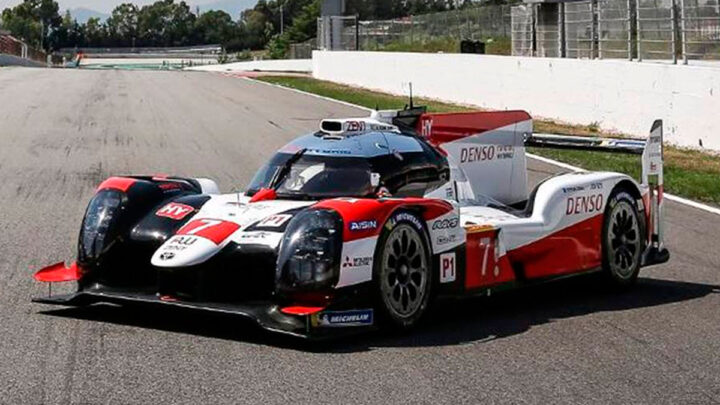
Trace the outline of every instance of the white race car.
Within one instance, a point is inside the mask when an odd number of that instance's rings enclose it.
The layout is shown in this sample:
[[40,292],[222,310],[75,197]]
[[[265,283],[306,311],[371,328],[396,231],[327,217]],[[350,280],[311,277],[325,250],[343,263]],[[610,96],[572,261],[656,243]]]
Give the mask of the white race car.
[[311,338],[331,336],[341,330],[356,331],[382,324],[405,329],[417,324],[435,298],[488,294],[494,290],[600,270],[613,283],[626,287],[634,282],[641,267],[668,261],[669,255],[662,242],[663,165],[661,121],[654,122],[648,142],[641,146],[643,171],[641,183],[623,174],[608,172],[567,173],[547,178],[528,193],[525,143],[569,145],[532,136],[532,117],[521,111],[430,114],[420,107],[399,111],[377,111],[367,118],[322,120],[319,130],[288,143],[259,171],[244,193],[221,194],[212,180],[156,176],[112,177],[101,184],[91,201],[82,224],[76,261],[66,267],[62,262],[38,271],[34,278],[44,282],[78,281],[76,293],[35,299],[46,304],[85,305],[102,302],[171,306],[245,316],[270,330]]

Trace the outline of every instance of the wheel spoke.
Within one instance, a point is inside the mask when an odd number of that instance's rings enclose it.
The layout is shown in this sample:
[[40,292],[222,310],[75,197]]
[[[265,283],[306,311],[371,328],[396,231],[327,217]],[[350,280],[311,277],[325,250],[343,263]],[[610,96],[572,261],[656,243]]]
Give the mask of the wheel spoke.
[[417,297],[417,291],[416,287],[412,284],[408,284],[407,287],[408,294],[411,301],[415,301]]
[[390,272],[392,273],[388,273],[388,283],[390,286],[394,286],[398,283],[397,278],[397,273],[395,272]]
[[627,265],[627,268],[630,268],[634,262],[633,255],[626,249],[624,252],[625,257]]
[[401,291],[401,286],[398,284],[396,284],[392,292],[392,298],[396,301],[400,301]]
[[415,240],[411,240],[408,247],[407,254],[409,257],[415,256],[417,250],[417,246]]
[[420,286],[422,282],[422,273],[418,271],[411,273],[410,280],[415,286],[420,287]]
[[397,238],[396,240],[393,241],[392,248],[396,256],[400,256],[402,253],[400,242]]

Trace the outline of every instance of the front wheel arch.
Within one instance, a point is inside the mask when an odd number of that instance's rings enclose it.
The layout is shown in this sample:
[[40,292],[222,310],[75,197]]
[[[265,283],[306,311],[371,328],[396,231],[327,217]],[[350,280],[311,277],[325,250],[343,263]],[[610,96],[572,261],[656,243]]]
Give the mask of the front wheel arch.
[[[434,260],[432,249],[426,224],[419,212],[411,208],[404,207],[395,211],[383,225],[374,254],[372,292],[379,322],[397,330],[408,330],[415,326],[423,319],[427,312],[433,297],[435,281]],[[416,242],[421,244],[424,266],[424,289],[417,305],[417,309],[408,314],[401,314],[392,307],[386,296],[387,286],[384,291],[382,283],[387,282],[390,277],[386,267],[387,249],[391,249],[392,240],[397,232],[405,231],[409,234],[414,233]],[[399,263],[397,269],[403,267]],[[401,274],[400,269],[396,273]],[[408,283],[414,284],[408,279]]]

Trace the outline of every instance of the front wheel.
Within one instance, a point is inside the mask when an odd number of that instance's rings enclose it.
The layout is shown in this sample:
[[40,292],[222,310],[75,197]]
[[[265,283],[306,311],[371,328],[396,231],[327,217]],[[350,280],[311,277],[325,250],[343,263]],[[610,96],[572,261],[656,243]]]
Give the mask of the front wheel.
[[602,241],[603,259],[603,271],[608,279],[617,286],[626,287],[635,283],[639,272],[643,245],[640,220],[636,200],[624,190],[613,191],[608,203],[604,217]]
[[374,276],[378,298],[378,306],[382,320],[399,329],[408,329],[417,324],[424,314],[428,306],[432,284],[430,255],[424,228],[420,219],[413,214],[407,212],[403,212],[393,216],[388,222],[379,241],[374,263]]

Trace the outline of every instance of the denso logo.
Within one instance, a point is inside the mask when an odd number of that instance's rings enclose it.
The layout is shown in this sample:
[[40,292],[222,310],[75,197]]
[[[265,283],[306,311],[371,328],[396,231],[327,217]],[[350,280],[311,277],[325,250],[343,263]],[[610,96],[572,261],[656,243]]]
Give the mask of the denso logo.
[[495,156],[495,145],[483,145],[485,146],[467,147],[461,149],[461,163],[474,162],[493,160]]
[[482,146],[465,147],[460,150],[460,159],[461,163],[479,162],[503,159],[508,159],[514,157],[514,150],[512,145],[480,145]]
[[603,194],[597,194],[595,195],[572,197],[567,200],[566,215],[572,215],[590,213],[596,212],[601,210],[603,206]]

